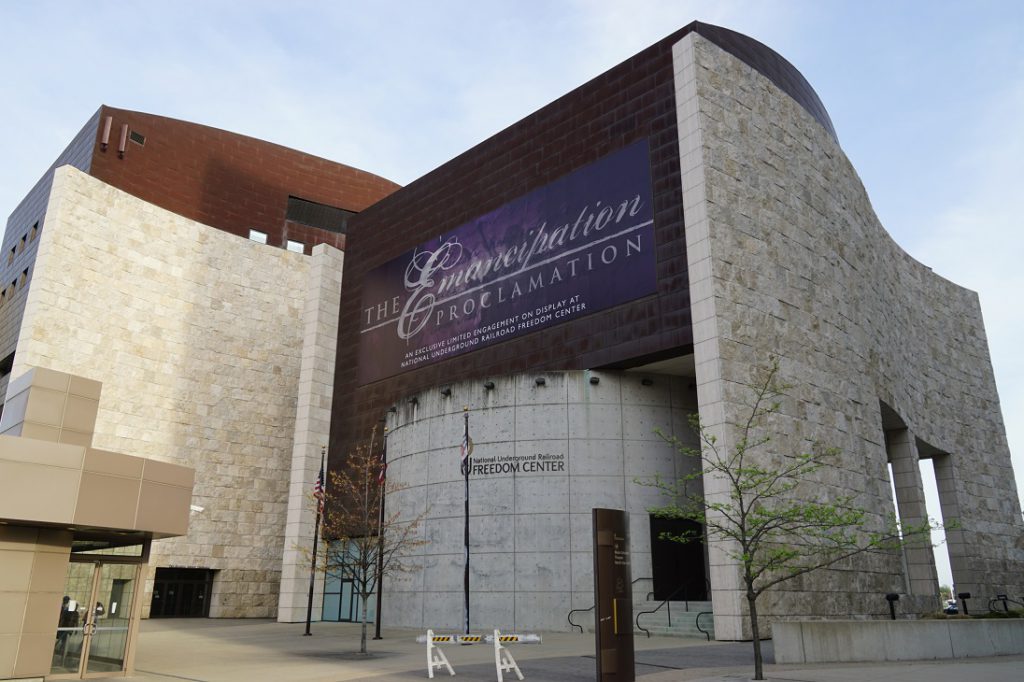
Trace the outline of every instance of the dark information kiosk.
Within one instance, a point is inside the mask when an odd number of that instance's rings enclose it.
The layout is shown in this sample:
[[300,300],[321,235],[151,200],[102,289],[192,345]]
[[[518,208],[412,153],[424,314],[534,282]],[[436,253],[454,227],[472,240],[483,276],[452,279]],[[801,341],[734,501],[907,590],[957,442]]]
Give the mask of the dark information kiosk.
[[631,682],[635,681],[633,632],[632,625],[632,587],[627,513],[621,510],[594,508],[592,512],[593,528],[594,566],[597,680],[601,682]]

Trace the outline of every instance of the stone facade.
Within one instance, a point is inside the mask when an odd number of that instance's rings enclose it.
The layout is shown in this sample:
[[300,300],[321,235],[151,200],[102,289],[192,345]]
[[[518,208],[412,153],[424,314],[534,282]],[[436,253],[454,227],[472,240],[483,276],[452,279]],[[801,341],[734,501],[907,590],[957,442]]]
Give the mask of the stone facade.
[[[822,470],[813,482],[814,495],[856,494],[859,505],[876,511],[879,528],[893,508],[886,462],[892,461],[902,519],[912,521],[922,515],[917,458],[931,457],[938,471],[945,520],[961,524],[948,537],[956,588],[982,595],[1022,592],[1022,524],[977,295],[943,279],[902,251],[880,225],[855,171],[833,137],[799,105],[758,72],[694,33],[675,45],[677,102],[700,417],[727,448],[734,436],[726,426],[744,415],[745,385],[773,354],[780,360],[782,380],[793,387],[775,424],[774,445],[781,452],[798,452],[817,441],[842,449],[839,468]],[[910,593],[906,610],[935,608],[934,572],[929,551],[907,556],[910,574],[905,581],[899,556],[862,556],[844,566],[788,583],[764,604],[766,617],[878,615],[885,611],[884,592]],[[717,637],[731,639],[747,637],[737,569],[718,546],[710,547]]]
[[436,390],[421,392],[389,414],[388,461],[389,481],[405,488],[387,497],[388,510],[400,510],[405,521],[424,514],[420,537],[426,541],[409,561],[417,569],[385,581],[384,622],[390,625],[420,628],[459,628],[462,622],[464,485],[459,456],[464,429],[463,406],[469,407],[474,466],[470,479],[471,625],[478,628],[565,630],[569,611],[594,605],[591,508],[625,509],[630,515],[633,578],[647,579],[634,587],[641,596],[651,589],[651,550],[648,508],[665,504],[661,491],[638,482],[659,475],[674,479],[687,465],[655,431],[692,440],[689,419],[696,405],[689,378],[656,376],[608,371],[525,374],[494,379],[491,390],[482,381],[451,384],[449,397]]
[[[59,166],[70,165],[88,173],[91,163],[91,151],[99,120],[99,111],[84,126],[10,215],[7,222],[3,240],[0,264],[0,321],[0,360],[13,355],[21,324],[28,288],[34,273],[34,262],[39,241],[38,238],[45,225],[45,214],[51,188],[53,170]],[[11,374],[0,372],[0,395],[5,394]],[[27,270],[26,280],[21,282],[21,274]]]
[[[299,379],[295,435],[293,447],[279,605],[277,617],[280,622],[296,622],[305,620],[308,606],[309,564],[312,551],[315,522],[315,506],[310,496],[320,469],[322,451],[329,437],[331,409],[333,402],[333,378],[337,346],[338,313],[340,305],[343,261],[343,253],[325,246],[316,246],[314,252],[302,316],[304,336]],[[319,621],[322,607],[323,575],[316,580],[311,617]]]
[[[277,608],[300,375],[306,330],[302,321],[306,297],[313,268],[310,257],[266,247],[181,217],[124,193],[68,166],[56,170],[19,339],[14,376],[35,365],[73,373],[103,382],[104,392],[96,422],[94,444],[98,448],[136,453],[148,458],[187,464],[197,470],[193,504],[203,510],[193,514],[188,536],[153,544],[152,566],[198,567],[217,570],[209,615],[216,617],[273,617]],[[316,439],[315,427],[306,426],[303,443]]]

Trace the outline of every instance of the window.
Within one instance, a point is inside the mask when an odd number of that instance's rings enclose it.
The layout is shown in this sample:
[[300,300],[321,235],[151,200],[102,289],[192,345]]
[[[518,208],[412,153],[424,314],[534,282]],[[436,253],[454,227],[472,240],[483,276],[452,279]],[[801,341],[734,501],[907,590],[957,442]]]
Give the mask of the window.
[[295,222],[305,225],[343,234],[347,233],[347,220],[355,212],[293,196],[289,196],[286,212],[286,220]]
[[18,248],[18,252],[22,252],[25,248],[27,243],[27,234],[23,235],[17,248]]
[[256,242],[263,244],[267,244],[268,235],[264,232],[253,229],[249,229],[249,239]]
[[27,280],[29,270],[27,268],[25,269],[24,269],[21,275],[19,282],[19,286],[24,287],[25,283]]
[[34,241],[37,236],[39,225],[38,220],[32,227],[29,234],[29,242]]
[[286,243],[286,247],[288,251],[299,253],[304,253],[304,243],[297,241],[292,240],[288,239]]
[[9,253],[8,260],[7,262],[9,266],[13,261],[17,251],[17,247],[15,246],[16,247],[12,247],[11,251]]

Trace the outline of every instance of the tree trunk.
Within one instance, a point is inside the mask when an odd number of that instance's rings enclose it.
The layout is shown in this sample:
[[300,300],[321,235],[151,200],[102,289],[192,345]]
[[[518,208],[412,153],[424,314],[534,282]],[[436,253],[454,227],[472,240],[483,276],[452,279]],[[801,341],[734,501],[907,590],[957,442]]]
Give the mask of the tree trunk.
[[752,637],[753,642],[755,674],[754,680],[763,680],[763,664],[760,635],[759,636],[758,617],[756,603],[757,596],[750,585],[748,583],[747,596]]
[[361,612],[361,628],[360,651],[361,654],[367,654],[367,627],[368,607],[367,603],[368,595],[363,595],[361,598],[362,605]]

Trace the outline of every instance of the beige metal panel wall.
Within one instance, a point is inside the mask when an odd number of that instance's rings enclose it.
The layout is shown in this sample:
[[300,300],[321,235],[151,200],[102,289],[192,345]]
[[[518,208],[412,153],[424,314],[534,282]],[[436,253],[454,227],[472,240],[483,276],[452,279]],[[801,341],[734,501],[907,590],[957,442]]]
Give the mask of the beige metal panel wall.
[[41,676],[49,671],[71,545],[71,532],[6,525],[0,525],[0,679]]
[[20,336],[14,376],[31,366],[47,367],[102,381],[104,389],[96,420],[93,447],[193,466],[197,472],[193,503],[204,510],[192,516],[188,536],[154,543],[151,564],[217,569],[211,616],[266,617],[275,615],[285,521],[303,331],[300,321],[309,268],[308,257],[257,244],[185,219],[134,198],[72,168],[57,169]]

